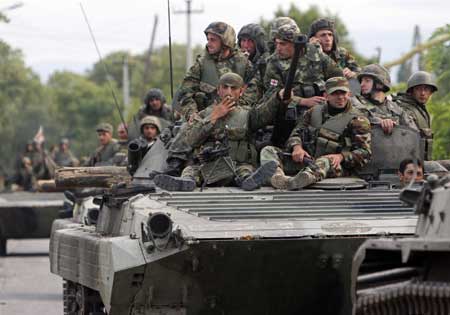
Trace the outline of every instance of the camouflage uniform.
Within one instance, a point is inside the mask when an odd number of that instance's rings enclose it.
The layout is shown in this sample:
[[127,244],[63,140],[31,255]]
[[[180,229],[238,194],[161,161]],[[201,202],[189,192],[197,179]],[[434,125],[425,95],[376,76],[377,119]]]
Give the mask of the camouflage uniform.
[[[342,75],[342,71],[331,58],[326,55],[315,45],[307,43],[306,50],[304,55],[300,56],[294,80],[293,91],[295,97],[288,107],[297,108],[301,112],[305,109],[298,106],[301,97],[306,98],[314,96],[321,96],[324,91],[325,80],[333,77]],[[280,89],[284,86],[286,78],[290,68],[291,60],[281,59],[275,54],[269,58],[264,81],[264,85],[267,91],[266,94],[271,94],[275,90]],[[295,125],[295,119],[287,120],[283,118],[277,118],[279,126],[279,131],[275,128],[272,140],[274,145],[282,147],[289,136],[289,135]],[[293,42],[295,36],[299,35],[300,31],[296,25],[285,24],[279,28],[277,38],[283,40]]]
[[432,149],[433,135],[431,127],[431,118],[426,108],[426,105],[418,102],[411,94],[413,87],[420,85],[427,85],[431,87],[434,93],[438,89],[433,79],[429,73],[422,71],[418,71],[411,76],[408,80],[406,93],[399,93],[393,96],[393,99],[413,120],[420,132],[422,141],[424,142],[425,152],[425,160],[432,160]]
[[[164,126],[164,128],[169,126],[176,120],[171,106],[166,103],[166,99],[161,90],[156,88],[151,88],[144,99],[144,103],[139,110],[137,114],[134,115],[128,128],[129,139],[134,139],[138,137],[140,133],[139,130],[140,123],[143,118],[147,116],[153,116],[157,117],[161,119]],[[162,106],[160,110],[156,111],[151,108],[149,104],[150,100],[154,98],[161,99]]]
[[[261,153],[261,164],[276,160],[282,174],[295,174],[300,171],[297,175],[305,175],[309,185],[324,178],[346,176],[354,174],[368,163],[371,157],[371,138],[369,121],[353,108],[350,100],[342,110],[338,110],[329,104],[322,104],[309,109],[298,123],[287,142],[287,151],[292,152],[295,145],[301,145],[315,160],[311,163],[296,163],[289,157],[280,157],[281,149],[270,146],[264,148]],[[326,83],[327,94],[338,90],[350,91],[348,81],[342,77],[330,78]],[[344,159],[337,168],[333,167],[331,160],[323,155],[341,153]],[[308,132],[311,138],[306,140],[304,131]]]
[[316,35],[317,32],[321,30],[330,30],[333,34],[333,38],[334,40],[332,50],[328,53],[326,53],[330,58],[334,60],[339,67],[343,69],[347,68],[354,72],[358,72],[362,69],[358,65],[355,59],[344,47],[338,46],[339,40],[338,34],[336,32],[335,26],[333,21],[326,19],[322,18],[317,20],[312,23],[308,37],[311,38]]
[[271,22],[270,29],[268,45],[269,50],[269,54],[272,55],[275,51],[275,43],[274,43],[276,36],[278,33],[278,29],[283,25],[292,25],[297,27],[297,24],[292,18],[288,17],[277,17]]
[[[400,125],[408,127],[412,129],[417,130],[415,123],[409,115],[389,97],[385,97],[384,101],[380,103],[372,99],[370,94],[368,95],[357,95],[352,98],[353,105],[356,108],[368,118],[371,124],[379,124],[381,119],[391,119]],[[370,64],[372,65],[365,66],[358,75],[358,79],[361,81],[362,77],[367,76],[371,77],[374,81],[374,85],[378,82],[383,84],[383,92],[388,92],[390,89],[390,76],[387,70],[381,66],[376,64]]]
[[[246,55],[239,50],[235,48],[235,31],[231,26],[223,22],[213,22],[204,30],[206,36],[209,33],[215,34],[221,38],[223,47],[228,47],[231,51],[230,55],[224,59],[220,58],[220,54],[210,55],[206,47],[203,54],[198,55],[195,62],[188,71],[179,90],[180,108],[181,114],[188,120],[191,115],[204,109],[213,104],[217,97],[217,88],[220,77],[224,74],[229,72],[233,72],[238,74],[247,81],[252,72],[252,66]],[[257,100],[256,84],[254,81],[249,83],[242,97],[242,104],[252,106]]]
[[[114,165],[114,159],[117,153],[120,152],[120,145],[116,139],[112,139],[108,144],[99,146],[91,156],[87,162],[87,166],[97,166]],[[107,123],[103,123],[98,125],[96,129],[97,132],[103,131],[113,133],[113,127]]]

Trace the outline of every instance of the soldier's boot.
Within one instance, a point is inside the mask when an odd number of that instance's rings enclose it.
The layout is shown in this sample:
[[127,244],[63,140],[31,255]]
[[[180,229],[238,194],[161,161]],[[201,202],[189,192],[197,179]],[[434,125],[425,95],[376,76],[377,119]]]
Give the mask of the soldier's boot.
[[178,177],[172,176],[165,174],[160,174],[155,176],[153,180],[154,180],[155,185],[163,189],[170,191],[192,191],[196,188],[196,184],[194,180],[190,178]]
[[248,177],[243,180],[241,184],[241,188],[247,191],[251,191],[256,189],[263,185],[269,178],[273,176],[277,168],[277,163],[274,161],[270,161],[262,165],[254,172]]
[[296,190],[301,189],[309,185],[316,183],[317,181],[316,177],[312,174],[308,172],[302,171],[296,175],[296,176],[289,179],[287,187],[288,190]]
[[271,178],[270,181],[271,186],[278,189],[287,189],[288,184],[289,180],[291,177],[285,175],[284,171],[279,167],[278,166],[274,174]]

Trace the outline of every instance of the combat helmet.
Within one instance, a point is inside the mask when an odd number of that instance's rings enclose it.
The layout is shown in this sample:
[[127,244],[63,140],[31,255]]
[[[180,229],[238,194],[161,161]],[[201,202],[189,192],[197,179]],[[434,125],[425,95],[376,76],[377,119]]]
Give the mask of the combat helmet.
[[275,38],[279,28],[283,25],[294,25],[298,27],[297,24],[292,18],[288,17],[276,17],[272,22],[270,26],[270,39],[273,41]]
[[311,24],[308,36],[308,40],[309,39],[314,36],[318,31],[323,30],[330,30],[333,34],[333,45],[332,50],[336,50],[338,42],[338,37],[335,26],[335,22],[329,19],[325,18],[321,18],[316,20]]
[[300,31],[299,27],[295,24],[285,24],[281,26],[280,26],[277,31],[275,35],[275,38],[286,41],[293,42],[296,37],[296,36],[300,35]]
[[157,117],[148,115],[150,116],[146,116],[140,120],[140,132],[142,133],[143,126],[149,124],[151,124],[157,127],[159,134],[161,131],[162,127],[160,121]]
[[251,23],[242,27],[239,32],[237,38],[238,36],[238,44],[240,48],[240,43],[241,39],[246,38],[248,38],[254,41],[255,43],[257,53],[262,54],[268,50],[265,40],[265,34],[264,30],[259,24]]
[[410,93],[412,88],[419,85],[427,85],[431,87],[432,87],[434,93],[435,92],[439,89],[438,88],[432,74],[429,73],[424,71],[418,71],[413,74],[410,77],[407,82],[407,92]]
[[166,99],[163,93],[160,89],[156,88],[151,88],[147,93],[144,99],[144,104],[148,105],[149,101],[153,99],[157,99],[161,100],[161,103],[164,104],[166,103]]
[[208,33],[214,34],[220,37],[222,41],[223,45],[224,45],[230,48],[234,48],[235,47],[236,37],[235,31],[232,26],[224,22],[211,22],[204,31],[206,37]]
[[390,90],[391,86],[391,80],[390,75],[388,70],[382,66],[378,64],[371,64],[366,66],[362,69],[362,70],[358,75],[358,79],[361,83],[361,78],[365,76],[368,76],[372,78],[377,82],[382,84],[383,86],[382,92],[387,92]]

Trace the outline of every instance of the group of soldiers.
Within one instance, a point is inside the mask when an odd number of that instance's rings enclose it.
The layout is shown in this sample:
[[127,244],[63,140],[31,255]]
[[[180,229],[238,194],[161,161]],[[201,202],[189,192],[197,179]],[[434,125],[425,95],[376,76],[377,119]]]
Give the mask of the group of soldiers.
[[[406,92],[387,96],[391,86],[390,73],[378,63],[360,67],[348,51],[340,46],[334,22],[323,18],[312,23],[306,40],[299,46],[302,33],[294,20],[288,17],[279,17],[272,22],[270,33],[267,37],[263,28],[256,23],[243,26],[237,36],[232,26],[223,22],[212,22],[204,31],[207,42],[205,49],[197,58],[183,80],[172,105],[168,106],[161,90],[152,88],[145,97],[144,104],[128,125],[121,124],[117,129],[119,140],[113,139],[113,127],[107,123],[100,124],[96,129],[100,145],[86,164],[90,166],[111,164],[127,165],[132,175],[137,169],[134,152],[139,149],[139,161],[161,142],[168,156],[164,167],[147,174],[157,186],[167,190],[190,191],[197,187],[235,185],[247,190],[253,190],[266,184],[278,189],[297,190],[326,178],[355,175],[372,159],[371,129],[378,125],[387,136],[400,125],[419,132],[425,151],[425,160],[431,159],[432,147],[431,121],[425,105],[433,93],[438,89],[431,75],[423,71],[416,72],[408,79]],[[287,82],[288,75],[294,66],[293,81]],[[296,52],[300,52],[298,59],[293,60]]]

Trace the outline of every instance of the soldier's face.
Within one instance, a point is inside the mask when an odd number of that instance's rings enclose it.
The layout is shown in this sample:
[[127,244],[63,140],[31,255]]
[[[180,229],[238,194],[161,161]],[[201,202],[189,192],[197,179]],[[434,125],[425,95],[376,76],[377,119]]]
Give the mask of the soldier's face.
[[252,39],[243,37],[240,41],[240,47],[242,52],[246,53],[251,57],[255,54],[256,50],[256,46],[255,43]]
[[333,46],[333,41],[334,39],[333,32],[329,30],[320,30],[316,33],[315,37],[318,38],[319,41],[321,45],[323,51],[327,53],[331,51]]
[[276,40],[275,38],[276,52],[280,59],[288,59],[292,57],[294,53],[294,45],[292,42],[281,40],[277,38]]
[[431,96],[433,92],[433,88],[431,86],[427,85],[419,85],[412,88],[412,95],[416,100],[418,102],[422,104],[426,104]]
[[374,82],[372,78],[367,76],[363,76],[361,79],[361,84],[360,82],[361,90],[361,94],[369,94],[372,90]]
[[61,151],[65,152],[66,151],[68,150],[68,145],[67,143],[63,143],[59,145],[61,146],[60,147]]
[[221,99],[223,99],[227,97],[231,97],[233,99],[231,100],[237,101],[240,97],[243,91],[243,89],[242,87],[238,87],[226,85],[221,85],[219,86],[218,95],[219,95]]
[[102,145],[106,145],[110,142],[112,138],[112,134],[108,132],[104,131],[98,131],[97,134],[99,143]]
[[153,111],[154,110],[157,111],[161,109],[162,105],[162,103],[160,99],[155,99],[157,98],[149,100],[149,105]]
[[208,33],[207,36],[207,48],[209,53],[212,54],[216,54],[220,52],[222,47],[222,43],[220,37],[214,34],[210,33]]
[[350,92],[338,90],[330,94],[325,94],[325,96],[327,100],[330,105],[336,108],[344,108],[346,105],[350,97]]
[[142,130],[144,138],[148,141],[152,141],[153,140],[157,137],[158,133],[158,131],[157,127],[151,124],[148,124],[144,125]]
[[127,131],[123,128],[119,128],[117,131],[119,139],[124,140],[128,139]]
[[[422,167],[416,167],[416,165],[412,163],[411,163],[406,166],[404,173],[399,173],[400,182],[406,185],[407,184],[413,179],[415,180],[412,181],[419,182],[423,180],[423,171]],[[417,170],[416,177],[414,179],[414,173],[416,169]]]

